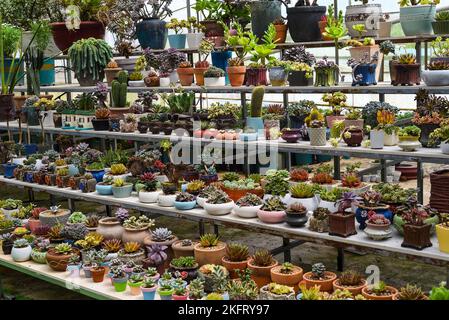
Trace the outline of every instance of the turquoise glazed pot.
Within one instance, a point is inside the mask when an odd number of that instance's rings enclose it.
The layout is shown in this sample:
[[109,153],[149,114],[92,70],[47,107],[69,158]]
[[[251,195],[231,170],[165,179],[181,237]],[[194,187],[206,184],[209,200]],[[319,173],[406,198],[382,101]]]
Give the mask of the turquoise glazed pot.
[[259,137],[264,137],[265,132],[264,127],[263,119],[260,117],[247,117],[246,122],[246,127],[254,129],[258,134]]
[[175,201],[174,204],[175,208],[179,210],[190,210],[194,208],[195,208],[196,204],[196,199],[195,201],[187,202],[181,202]]
[[171,48],[180,49],[184,49],[186,45],[186,35],[184,34],[171,34],[173,35],[168,35],[168,37],[169,43]]
[[436,12],[436,5],[420,5],[418,6],[413,6],[400,8],[400,20],[403,31],[406,36],[427,35],[432,34],[433,29],[432,26]]
[[112,190],[112,186],[111,185],[107,185],[97,184],[96,186],[96,190],[98,194],[103,195],[111,195],[113,194]]
[[130,197],[133,189],[133,185],[131,184],[120,187],[116,187],[112,186],[112,192],[114,197],[117,198],[125,198]]
[[157,287],[156,286],[152,288],[141,288],[144,300],[154,300]]
[[39,78],[41,87],[42,86],[51,86],[55,84],[55,63],[54,59],[49,58],[45,58],[44,63],[42,67],[39,72]]
[[143,49],[149,48],[158,50],[159,49],[164,49],[166,45],[168,32],[165,26],[166,22],[156,18],[152,18],[150,19],[146,19],[136,24],[136,35],[140,44]]

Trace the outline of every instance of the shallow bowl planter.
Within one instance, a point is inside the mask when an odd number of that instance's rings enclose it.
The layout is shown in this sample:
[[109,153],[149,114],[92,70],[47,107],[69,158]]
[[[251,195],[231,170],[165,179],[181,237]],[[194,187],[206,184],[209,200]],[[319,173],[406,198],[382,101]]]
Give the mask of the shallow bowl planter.
[[449,70],[425,70],[421,71],[421,77],[424,82],[427,86],[448,86],[449,84]]
[[114,197],[117,198],[125,198],[130,197],[133,189],[133,185],[131,184],[120,187],[116,187],[112,186],[112,192]]
[[370,238],[374,240],[379,241],[393,237],[392,236],[392,231],[390,227],[390,224],[385,225],[381,225],[373,224],[368,222],[366,223],[366,227],[364,230],[365,234]]
[[262,206],[263,205],[256,206],[242,207],[235,205],[234,209],[234,213],[238,216],[244,218],[256,218],[258,212]]
[[170,195],[160,194],[157,201],[158,205],[164,207],[173,207],[175,202],[176,196],[177,195]]
[[260,288],[260,293],[259,298],[262,300],[295,300],[295,295],[296,295],[294,290],[287,294],[275,294],[269,291],[268,286],[269,285],[266,285]]
[[96,186],[96,190],[99,195],[111,195],[113,194],[112,189],[112,185],[105,185],[101,183],[97,183]]
[[178,210],[190,210],[196,207],[196,200],[187,202],[180,202],[175,200],[174,203],[174,207]]
[[44,211],[39,214],[39,219],[42,225],[47,225],[51,227],[58,223],[63,224],[67,222],[69,217],[71,213],[71,211],[67,209],[57,209],[59,210],[55,213],[54,213],[50,210],[48,210]]
[[156,203],[161,192],[159,191],[148,192],[140,190],[138,194],[139,201],[143,203]]
[[286,214],[285,211],[267,211],[260,209],[259,209],[257,213],[258,218],[263,222],[266,223],[272,224],[281,223],[285,221]]
[[306,207],[307,211],[314,211],[318,206],[319,202],[317,197],[307,198],[295,198],[292,196],[291,196],[287,199],[286,203],[289,205],[296,204],[294,203],[299,203]]
[[226,85],[225,81],[225,77],[204,77],[204,85],[207,87],[211,87],[224,86]]
[[208,201],[207,200],[204,204],[204,208],[207,213],[211,215],[226,215],[230,213],[234,207],[235,203],[232,201],[226,203],[220,204],[214,204],[208,203]]

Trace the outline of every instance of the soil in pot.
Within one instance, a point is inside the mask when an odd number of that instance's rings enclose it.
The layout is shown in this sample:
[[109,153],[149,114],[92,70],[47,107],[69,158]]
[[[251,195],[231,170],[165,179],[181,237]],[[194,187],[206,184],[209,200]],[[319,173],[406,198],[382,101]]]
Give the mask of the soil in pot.
[[312,272],[308,272],[303,275],[303,279],[305,284],[308,289],[313,287],[317,285],[320,286],[320,291],[327,292],[332,292],[333,290],[333,282],[337,279],[337,275],[334,273],[329,271],[325,271],[324,276],[320,278],[315,277]]
[[171,245],[173,252],[174,258],[184,257],[189,256],[194,256],[194,246],[198,243],[194,242],[187,242],[184,240],[177,240]]

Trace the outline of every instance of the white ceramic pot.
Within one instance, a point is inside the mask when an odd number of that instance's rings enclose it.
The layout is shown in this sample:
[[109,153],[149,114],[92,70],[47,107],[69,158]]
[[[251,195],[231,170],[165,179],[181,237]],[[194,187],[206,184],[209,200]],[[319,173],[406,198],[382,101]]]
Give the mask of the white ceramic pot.
[[213,78],[205,77],[204,79],[204,83],[206,87],[207,87],[211,86],[209,87],[225,86],[225,77]]
[[166,77],[158,79],[160,80],[160,87],[169,87],[170,85],[170,79],[169,77]]
[[201,197],[200,197],[196,197],[197,203],[198,206],[204,208],[204,206],[205,202],[209,199]]
[[345,17],[346,27],[351,37],[358,37],[358,33],[352,28],[354,25],[361,24],[365,25],[366,33],[362,36],[371,37],[378,37],[380,28],[379,23],[380,19],[382,16],[382,11],[381,4],[363,4],[361,5],[352,5],[346,7],[346,12]]
[[315,197],[309,198],[303,198],[305,199],[299,198],[295,198],[291,196],[287,202],[288,205],[291,205],[297,203],[301,203],[307,210],[308,211],[313,211],[318,207],[319,203],[319,198]]
[[22,158],[13,158],[12,160],[13,164],[22,165],[23,165],[24,161],[28,158],[24,157],[20,157]]
[[18,209],[14,209],[10,210],[4,209],[0,209],[1,213],[5,216],[6,219],[11,219],[13,214],[17,213],[20,210]]
[[219,204],[211,204],[206,201],[204,204],[204,208],[208,214],[217,216],[220,215],[226,215],[230,213],[234,207],[234,201],[232,201],[227,203]]
[[31,256],[32,249],[31,246],[27,245],[29,246],[22,248],[17,248],[13,247],[11,252],[11,256],[14,261],[18,262],[22,262],[30,260]]
[[391,134],[385,134],[384,137],[384,146],[395,146],[398,142],[398,135],[395,133]]
[[257,217],[257,213],[260,209],[262,206],[263,205],[258,206],[244,207],[240,207],[236,205],[234,207],[234,213],[238,216],[244,218],[255,218]]
[[160,191],[148,192],[143,191],[139,191],[138,196],[140,202],[145,203],[156,203],[161,192]]
[[128,58],[124,57],[115,57],[114,59],[117,63],[119,67],[123,69],[124,71],[128,71],[128,73],[130,73],[134,72],[136,63],[138,58],[136,57],[132,57]]
[[370,131],[371,150],[372,149],[382,149],[384,146],[384,131],[382,130],[378,130],[374,129]]
[[449,154],[449,143],[447,142],[442,142],[441,145],[441,150],[443,154]]
[[189,50],[190,49],[198,49],[202,40],[204,37],[204,33],[187,33],[186,36],[186,38]]
[[325,208],[329,210],[332,213],[334,213],[338,211],[338,205],[334,202],[329,201],[321,200],[319,204],[319,207]]
[[37,159],[35,165],[35,170],[39,171],[40,170],[44,168],[45,166],[42,162],[42,160],[41,159]]
[[171,84],[175,84],[179,81],[179,77],[177,72],[176,71],[172,71],[174,72],[170,73],[169,77],[170,81]]
[[421,72],[421,76],[423,80],[427,86],[448,86],[449,84],[449,70],[422,70]]
[[130,87],[145,87],[145,85],[144,80],[139,80],[137,81],[129,81],[128,83]]
[[53,116],[55,112],[54,110],[51,110],[47,111],[40,111],[40,116],[43,122],[43,124],[44,128],[53,127],[54,127],[54,123]]
[[160,194],[157,201],[158,205],[164,207],[174,207],[174,203],[176,199],[176,195],[168,195]]

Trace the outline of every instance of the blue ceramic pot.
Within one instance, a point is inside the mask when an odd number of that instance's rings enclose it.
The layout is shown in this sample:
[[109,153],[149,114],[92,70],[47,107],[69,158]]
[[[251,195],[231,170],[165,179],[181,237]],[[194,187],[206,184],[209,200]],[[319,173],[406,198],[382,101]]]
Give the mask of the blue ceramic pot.
[[184,34],[170,34],[172,35],[168,35],[168,37],[169,43],[171,48],[180,49],[185,49],[186,43],[186,35]]
[[42,86],[51,86],[55,84],[55,64],[54,59],[49,58],[45,58],[44,63],[42,67],[39,72],[39,78],[41,87]]
[[96,190],[98,194],[103,195],[111,195],[113,194],[112,190],[112,186],[110,185],[105,185],[97,184],[96,186]]
[[33,172],[26,172],[24,176],[24,178],[25,182],[32,183],[33,183]]
[[[212,62],[213,66],[220,68],[226,71],[228,66],[228,60],[233,57],[232,56],[232,51],[215,51],[211,53]],[[229,79],[227,73],[225,74],[226,84],[229,84]]]
[[393,214],[391,210],[390,212],[389,206],[374,208],[376,209],[368,208],[363,206],[359,206],[356,210],[356,219],[358,223],[359,221],[359,226],[360,230],[364,230],[366,227],[366,221],[368,218],[368,213],[369,211],[373,211],[377,214],[382,215],[386,218],[392,222],[393,222]]
[[247,117],[246,122],[246,124],[247,128],[251,128],[255,130],[257,132],[259,137],[264,137],[265,133],[263,119],[260,117]]
[[419,5],[415,6],[404,7],[400,8],[400,20],[403,31],[406,36],[427,35],[432,34],[433,29],[432,26],[436,12],[436,5]]
[[353,73],[352,71],[353,79],[352,86],[358,86],[356,85],[364,86],[373,85],[377,85],[376,74],[376,72],[377,64],[360,64],[353,68]]
[[181,202],[175,201],[174,204],[175,208],[179,210],[190,210],[194,208],[195,208],[196,204],[196,199],[195,201],[185,202]]
[[131,184],[120,187],[116,187],[112,186],[112,192],[114,197],[117,198],[125,198],[130,197],[133,189],[133,185]]
[[136,24],[136,34],[139,42],[143,50],[144,49],[148,48],[155,49],[164,49],[166,45],[168,32],[165,26],[166,22],[161,20],[157,18],[152,18],[150,19],[146,19]]
[[2,164],[2,165],[4,169],[4,177],[7,178],[13,178],[14,176],[14,169],[18,167],[18,165],[16,164],[6,163],[8,164]]
[[97,182],[101,182],[103,181],[103,177],[105,173],[105,170],[97,170],[93,171],[87,170],[87,172],[91,173],[94,178],[95,178]]
[[28,156],[34,154],[38,152],[38,146],[35,144],[24,144],[25,154],[26,155]]

